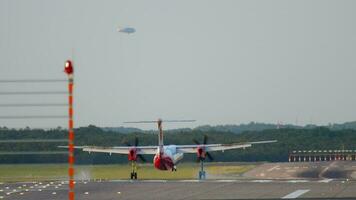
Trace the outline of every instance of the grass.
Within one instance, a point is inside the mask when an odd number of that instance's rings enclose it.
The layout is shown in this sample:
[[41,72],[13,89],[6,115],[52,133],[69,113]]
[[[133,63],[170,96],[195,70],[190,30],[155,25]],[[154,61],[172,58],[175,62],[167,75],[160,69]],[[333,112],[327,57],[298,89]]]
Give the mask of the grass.
[[65,179],[67,178],[66,173],[67,175],[67,166],[69,165],[61,164],[14,164],[12,165],[0,165],[0,181],[3,182],[27,181],[35,181],[48,180],[61,179]]
[[[16,164],[14,165],[0,165],[0,182],[9,182],[32,181],[57,180],[67,180],[67,164]],[[76,165],[75,167],[76,179],[80,180],[97,179],[129,179],[129,175],[132,167],[128,164],[116,164],[114,165]],[[162,171],[156,169],[150,164],[139,165],[138,171],[139,179],[164,179],[168,180],[191,179],[196,179],[199,169],[199,165],[196,163],[182,163],[178,165],[178,172]],[[255,165],[237,164],[229,164],[227,165],[210,163],[206,167],[207,174],[217,176],[221,175],[225,177],[228,176],[234,177],[239,176],[245,172],[255,167]]]

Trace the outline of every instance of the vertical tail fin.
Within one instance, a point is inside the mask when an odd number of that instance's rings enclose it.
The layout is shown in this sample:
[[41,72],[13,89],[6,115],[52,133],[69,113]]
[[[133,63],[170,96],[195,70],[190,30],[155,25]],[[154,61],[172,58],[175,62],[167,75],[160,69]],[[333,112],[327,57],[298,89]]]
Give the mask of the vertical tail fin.
[[[160,154],[163,154],[164,147],[163,138],[162,119],[158,119],[157,121],[140,121],[126,122],[123,123],[157,123],[159,132],[158,135],[158,142],[159,150]],[[164,122],[194,122],[197,120],[164,120]]]
[[162,124],[162,120],[160,119],[159,118],[157,122],[159,133],[158,132],[158,137],[159,153],[162,154],[163,154],[163,145],[164,147],[163,140],[163,133]]

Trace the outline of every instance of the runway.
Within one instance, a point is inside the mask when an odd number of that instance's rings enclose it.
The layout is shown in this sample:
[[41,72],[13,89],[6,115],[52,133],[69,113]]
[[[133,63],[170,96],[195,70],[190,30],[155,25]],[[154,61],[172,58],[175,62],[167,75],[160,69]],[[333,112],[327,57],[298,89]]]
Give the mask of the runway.
[[[238,179],[210,179],[202,181],[194,180],[176,180],[172,181],[164,180],[139,180],[135,181],[125,180],[107,180],[103,181],[99,180],[81,181],[76,182],[75,187],[76,199],[94,200],[125,199],[168,199],[172,200],[193,199],[300,199],[356,199],[356,180],[354,180],[353,169],[356,168],[356,163],[352,162],[323,162],[318,163],[269,163],[261,165],[251,170]],[[50,181],[46,182],[12,183],[0,183],[0,199],[25,200],[60,200],[67,199],[68,191],[68,182],[64,181]]]
[[[96,200],[123,199],[169,199],[173,200],[190,199],[280,199],[289,197],[300,198],[355,199],[356,195],[356,181],[345,181],[328,179],[315,181],[305,180],[286,180],[282,181],[266,180],[213,180],[207,181],[185,180],[175,181],[157,180],[135,181],[118,180],[114,181],[102,181],[80,182],[76,183],[76,199]],[[58,200],[67,199],[67,192],[68,184],[64,182],[46,182],[36,183],[31,183],[1,184],[1,199],[26,200],[36,200],[40,199],[47,200]]]

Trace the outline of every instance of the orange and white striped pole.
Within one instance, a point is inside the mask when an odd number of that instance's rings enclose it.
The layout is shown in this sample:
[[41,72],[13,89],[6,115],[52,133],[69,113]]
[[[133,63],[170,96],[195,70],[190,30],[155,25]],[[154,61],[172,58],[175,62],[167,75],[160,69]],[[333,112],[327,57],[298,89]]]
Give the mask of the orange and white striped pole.
[[73,91],[74,81],[73,72],[74,74],[73,64],[71,60],[67,60],[65,64],[65,72],[68,76],[68,95],[69,119],[69,123],[68,121],[69,129],[68,127],[69,132],[68,145],[69,152],[68,162],[69,166],[68,170],[69,180],[69,200],[73,200],[75,199],[74,190],[74,136],[73,125],[74,127],[73,118]]

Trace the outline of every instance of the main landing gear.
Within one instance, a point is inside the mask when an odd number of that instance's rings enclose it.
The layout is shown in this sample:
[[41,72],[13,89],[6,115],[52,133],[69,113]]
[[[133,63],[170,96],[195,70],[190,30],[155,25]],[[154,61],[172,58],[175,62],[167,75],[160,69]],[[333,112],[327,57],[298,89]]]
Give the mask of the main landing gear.
[[131,180],[136,180],[137,178],[137,162],[135,161],[131,161],[131,170],[132,168],[130,176]]
[[172,169],[172,173],[174,171],[177,171],[177,168],[175,164]]
[[200,163],[201,167],[199,173],[199,180],[202,180],[206,179],[206,173],[204,169],[204,159],[200,159]]

